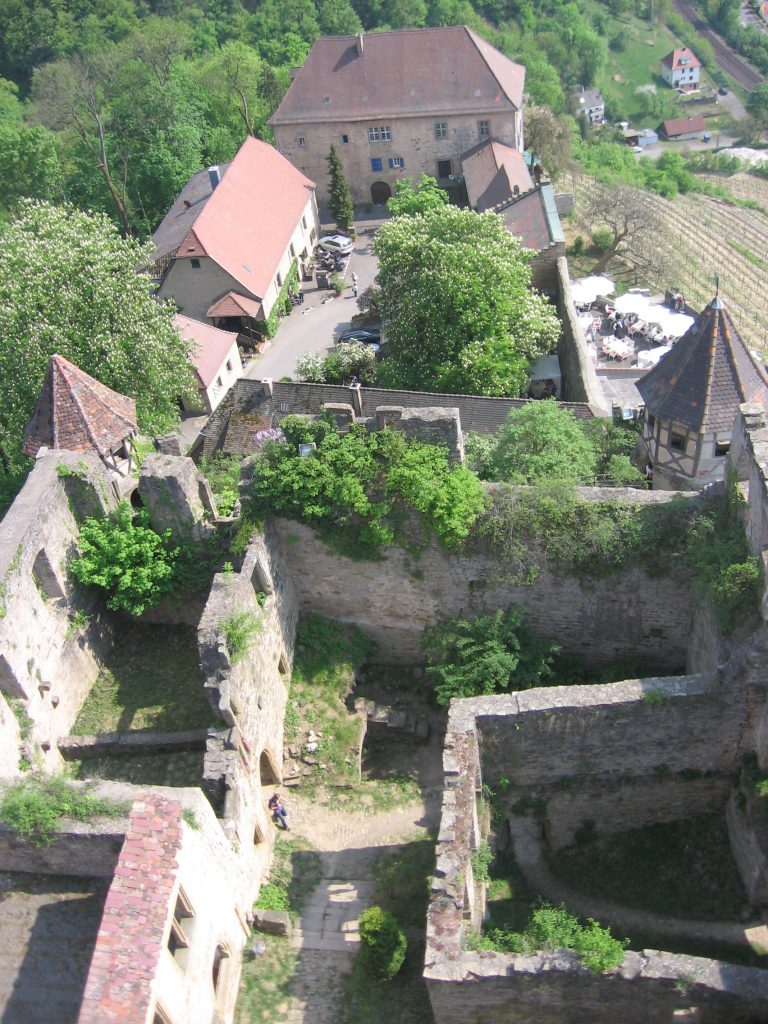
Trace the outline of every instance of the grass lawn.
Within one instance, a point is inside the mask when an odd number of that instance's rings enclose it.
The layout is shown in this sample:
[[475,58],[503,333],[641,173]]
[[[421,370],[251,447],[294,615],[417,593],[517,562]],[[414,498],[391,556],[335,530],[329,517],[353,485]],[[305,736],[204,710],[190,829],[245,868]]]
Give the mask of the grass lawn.
[[[649,29],[647,20],[627,14],[612,20],[607,34],[608,39],[620,33],[626,43],[623,51],[608,50],[608,59],[604,70],[597,83],[605,99],[621,113],[621,119],[630,121],[633,126],[655,128],[662,120],[685,116],[685,112],[681,110],[676,91],[666,84],[661,77],[660,63],[662,58],[682,43],[665,25]],[[636,92],[637,86],[656,85],[656,96],[643,97]],[[587,9],[606,11],[602,3],[587,3]],[[701,81],[712,84],[707,74],[703,72]]]
[[709,814],[687,820],[648,826],[617,834],[601,836],[560,851],[552,858],[550,866],[558,876],[581,892],[659,914],[689,919],[730,921],[739,920],[749,908],[746,896],[730,847],[724,814]]
[[203,677],[199,666],[196,632],[191,626],[159,626],[121,620],[115,623],[115,643],[101,672],[82,707],[72,730],[73,734],[88,735],[101,732],[137,730],[179,731],[210,726],[217,720],[203,693]]

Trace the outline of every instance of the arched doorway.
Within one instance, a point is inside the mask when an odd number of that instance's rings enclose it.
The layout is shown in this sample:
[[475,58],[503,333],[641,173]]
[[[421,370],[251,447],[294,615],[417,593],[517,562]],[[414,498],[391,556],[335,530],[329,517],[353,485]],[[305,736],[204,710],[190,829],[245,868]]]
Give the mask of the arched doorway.
[[273,756],[266,749],[261,752],[259,761],[260,779],[262,786],[270,786],[280,782],[280,774],[277,770]]
[[384,205],[392,195],[391,187],[385,182],[378,181],[371,186],[371,200],[374,205]]

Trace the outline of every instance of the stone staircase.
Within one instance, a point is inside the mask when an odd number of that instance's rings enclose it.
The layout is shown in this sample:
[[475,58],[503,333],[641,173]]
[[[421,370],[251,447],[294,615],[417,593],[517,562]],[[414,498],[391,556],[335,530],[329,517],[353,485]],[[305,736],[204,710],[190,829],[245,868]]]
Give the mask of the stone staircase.
[[301,917],[291,936],[291,944],[296,948],[350,954],[356,952],[359,942],[358,920],[361,914],[373,901],[374,883],[370,880],[344,880],[333,878],[323,878],[302,911]]

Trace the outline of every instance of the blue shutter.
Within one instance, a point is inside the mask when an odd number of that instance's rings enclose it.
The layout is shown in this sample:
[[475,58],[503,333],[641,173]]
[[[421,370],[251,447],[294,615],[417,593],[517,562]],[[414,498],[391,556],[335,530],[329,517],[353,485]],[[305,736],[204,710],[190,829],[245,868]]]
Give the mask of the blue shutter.
[[371,167],[372,171],[376,172],[380,172],[382,169],[382,162],[381,158],[371,158]]

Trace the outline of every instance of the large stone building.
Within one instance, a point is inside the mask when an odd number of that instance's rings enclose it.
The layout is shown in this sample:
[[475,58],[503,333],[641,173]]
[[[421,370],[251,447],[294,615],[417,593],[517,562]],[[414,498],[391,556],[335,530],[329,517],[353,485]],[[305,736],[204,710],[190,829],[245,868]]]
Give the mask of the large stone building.
[[319,198],[327,199],[327,158],[331,144],[338,149],[355,202],[385,203],[399,178],[427,173],[448,188],[461,178],[463,154],[490,138],[518,150],[523,150],[523,88],[526,69],[508,59],[465,26],[443,28],[392,31],[356,36],[329,36],[318,38],[271,121],[278,150],[307,176],[318,182]]
[[722,478],[731,440],[731,434],[741,403],[756,402],[768,408],[768,377],[750,354],[721,299],[717,296],[699,316],[694,324],[663,359],[636,384],[645,403],[644,444],[648,461],[653,470],[653,488],[693,489]]
[[319,226],[313,184],[270,145],[249,136],[230,164],[199,172],[191,178],[152,237],[155,245],[154,272],[160,281],[158,297],[173,299],[183,314],[199,321],[208,319],[225,330],[253,332],[270,317],[294,264],[308,265]]

